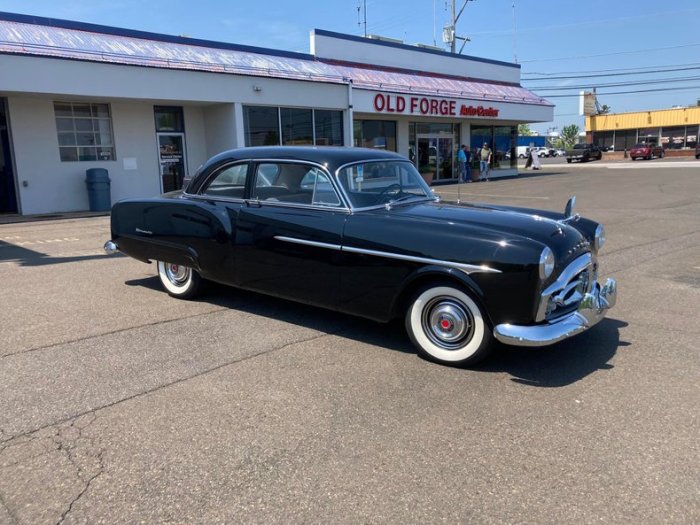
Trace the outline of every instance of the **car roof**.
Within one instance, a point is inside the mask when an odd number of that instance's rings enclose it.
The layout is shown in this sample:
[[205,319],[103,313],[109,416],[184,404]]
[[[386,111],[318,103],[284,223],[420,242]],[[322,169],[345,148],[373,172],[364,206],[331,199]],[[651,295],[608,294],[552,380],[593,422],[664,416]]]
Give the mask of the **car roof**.
[[344,164],[366,160],[370,161],[383,160],[390,160],[409,161],[406,157],[393,152],[379,149],[347,147],[315,146],[262,146],[233,149],[220,153],[205,163],[204,169],[214,164],[239,160],[255,160],[272,159],[308,161],[324,165],[332,172]]

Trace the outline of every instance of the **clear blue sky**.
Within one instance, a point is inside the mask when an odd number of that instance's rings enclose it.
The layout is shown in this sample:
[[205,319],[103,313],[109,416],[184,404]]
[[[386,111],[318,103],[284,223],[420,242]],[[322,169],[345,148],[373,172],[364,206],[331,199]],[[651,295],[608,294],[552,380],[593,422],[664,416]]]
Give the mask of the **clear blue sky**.
[[[613,112],[668,108],[674,105],[695,105],[700,97],[700,0],[677,0],[670,2],[643,0],[515,0],[515,11],[512,0],[475,0],[468,3],[458,24],[458,33],[472,38],[465,48],[464,54],[507,61],[517,60],[522,66],[522,84],[556,104],[554,122],[534,125],[534,129],[541,131],[574,123],[583,128],[583,118],[578,116],[578,97],[560,98],[556,94],[575,94],[579,91],[545,91],[545,87],[598,86],[599,102],[611,106]],[[358,0],[280,1],[201,0],[197,1],[155,0],[0,0],[0,10],[157,32],[303,52],[309,52],[309,30],[316,28],[361,35],[364,29],[358,23]],[[441,27],[449,20],[445,0],[367,0],[367,33],[397,38],[409,43],[433,43],[434,35],[441,46]],[[581,75],[608,69],[612,73],[632,68],[676,69],[689,68],[683,71],[663,71],[652,74],[538,81],[525,79],[564,72],[561,76]],[[691,78],[665,83],[602,88],[602,84],[674,79]],[[606,94],[613,91],[662,90],[644,93]]]

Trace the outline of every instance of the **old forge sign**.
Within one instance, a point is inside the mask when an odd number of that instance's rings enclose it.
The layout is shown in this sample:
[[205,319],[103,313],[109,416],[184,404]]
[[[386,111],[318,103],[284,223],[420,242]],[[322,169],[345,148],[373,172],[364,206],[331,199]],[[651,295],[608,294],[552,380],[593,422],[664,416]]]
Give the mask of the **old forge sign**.
[[401,95],[392,95],[379,93],[374,96],[374,108],[377,112],[418,114],[423,115],[456,116],[487,117],[498,117],[499,109],[491,107],[477,106],[462,104],[458,108],[457,101],[453,100],[428,97],[419,97],[415,96],[405,97]]

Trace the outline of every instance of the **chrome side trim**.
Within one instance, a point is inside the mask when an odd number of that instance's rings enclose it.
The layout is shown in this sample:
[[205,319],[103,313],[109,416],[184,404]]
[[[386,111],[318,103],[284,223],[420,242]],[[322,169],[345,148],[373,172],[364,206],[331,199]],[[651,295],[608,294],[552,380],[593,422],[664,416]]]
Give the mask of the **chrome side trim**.
[[283,236],[275,236],[274,239],[285,242],[296,244],[306,245],[316,247],[330,249],[338,251],[342,250],[342,246],[338,245],[320,242],[308,240],[289,237]]
[[457,269],[466,273],[501,273],[501,271],[496,269],[491,268],[485,265],[475,265],[420,257],[365,249],[343,246],[342,250],[348,252],[369,255],[425,264],[429,264],[453,268]]
[[274,238],[281,241],[347,252],[400,260],[422,264],[427,264],[441,266],[456,269],[468,274],[473,273],[501,273],[501,271],[484,265],[475,265],[434,259],[394,253],[338,245],[283,236],[275,236]]
[[523,325],[500,324],[495,327],[493,333],[495,338],[503,343],[516,346],[534,347],[550,345],[563,340],[584,331],[593,326],[605,317],[607,311],[616,304],[617,292],[617,283],[615,279],[608,279],[603,288],[596,282],[591,292],[586,294],[580,304],[577,311],[548,324],[527,326]]

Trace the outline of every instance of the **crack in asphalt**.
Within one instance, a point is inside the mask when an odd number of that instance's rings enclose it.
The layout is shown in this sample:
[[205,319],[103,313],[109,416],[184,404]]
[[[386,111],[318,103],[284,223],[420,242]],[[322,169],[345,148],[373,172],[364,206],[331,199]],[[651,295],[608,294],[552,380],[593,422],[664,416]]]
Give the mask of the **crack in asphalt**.
[[20,523],[17,517],[12,511],[5,501],[1,490],[0,493],[0,505],[6,510],[7,514],[15,525]]
[[287,343],[278,348],[274,348],[262,351],[225,362],[190,376],[184,377],[123,398],[73,415],[9,437],[0,441],[0,452],[12,445],[12,441],[24,437],[28,437],[42,430],[57,426],[89,414],[94,414],[102,410],[113,407],[124,402],[130,401],[165,389],[209,374],[230,366],[251,360],[266,354],[270,354],[282,351],[289,347],[321,339],[325,337],[334,336],[341,334],[350,329],[343,329],[315,335],[311,337]]
[[186,320],[230,310],[230,308],[220,308],[211,311],[158,321],[118,329],[98,334],[89,335],[84,337],[74,339],[55,343],[48,345],[27,349],[7,354],[0,356],[0,361],[7,358],[19,355],[27,354],[50,349],[61,346],[90,340],[102,337],[121,333],[133,330]]

